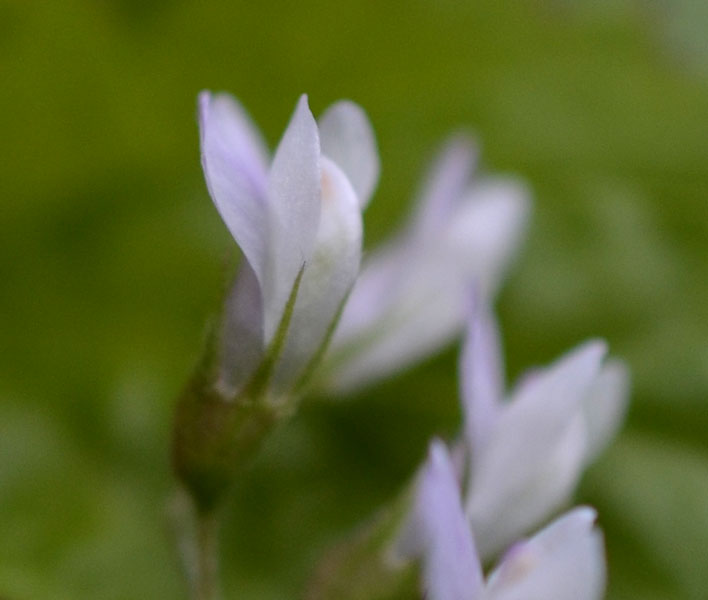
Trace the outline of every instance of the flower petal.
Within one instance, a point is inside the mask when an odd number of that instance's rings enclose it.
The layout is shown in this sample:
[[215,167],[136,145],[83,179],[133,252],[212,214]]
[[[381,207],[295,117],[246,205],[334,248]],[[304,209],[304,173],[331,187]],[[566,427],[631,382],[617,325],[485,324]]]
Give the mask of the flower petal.
[[362,236],[362,220],[357,197],[346,176],[334,162],[322,156],[321,164],[322,182],[322,209],[315,249],[311,259],[306,266],[295,305],[286,343],[275,374],[275,386],[284,389],[301,375],[312,359],[316,358],[339,314],[343,303],[354,282],[360,265]]
[[512,547],[495,571],[490,575],[485,593],[485,600],[598,600],[602,597],[605,585],[605,562],[602,535],[594,525],[596,514],[590,507],[579,507],[559,518],[533,537]]
[[[528,470],[521,474],[522,466],[511,468],[504,475],[505,482],[496,489],[487,482],[486,487],[478,486],[469,494],[467,508],[471,526],[477,538],[480,555],[485,558],[495,556],[516,539],[532,530],[566,502],[577,485],[581,472],[586,444],[586,432],[582,418],[578,415],[571,422],[560,438],[554,443],[549,445],[549,450],[541,462],[527,466]],[[518,462],[525,464],[521,457]],[[473,472],[473,477],[479,473]]]
[[467,335],[460,358],[461,395],[465,422],[465,437],[472,456],[482,451],[495,427],[499,415],[504,394],[503,360],[500,349],[499,333],[494,319],[488,306],[483,301],[475,299],[468,326]]
[[232,96],[224,94],[213,95],[205,90],[199,97],[199,114],[202,163],[209,192],[222,218],[261,282],[266,262],[268,239],[265,199],[267,183],[267,159],[263,141],[244,110]]
[[260,287],[253,270],[247,262],[243,261],[240,266],[239,272],[230,290],[225,303],[221,339],[221,347],[219,385],[227,396],[233,396],[255,371],[264,356],[263,315]]
[[413,229],[401,233],[388,242],[377,248],[366,262],[348,301],[335,337],[335,344],[346,344],[348,340],[366,335],[366,329],[370,327],[377,329],[383,320],[387,319],[390,307],[395,304],[396,294],[405,289],[407,279],[417,271],[414,252],[418,239],[427,237],[427,232],[439,231],[449,217],[452,204],[461,197],[471,171],[471,165],[474,149],[470,140],[463,136],[454,136],[444,147],[427,177],[426,184],[423,189]]
[[350,101],[340,101],[330,106],[319,120],[319,130],[322,153],[336,163],[346,174],[357,195],[362,210],[367,206],[378,181],[380,170],[379,156],[374,132],[368,118],[362,108]]
[[488,443],[472,460],[472,477],[468,492],[466,509],[479,543],[481,555],[487,557],[497,552],[517,537],[526,533],[538,520],[546,517],[562,503],[571,492],[580,472],[586,445],[586,431],[582,411],[582,404],[599,371],[606,348],[601,340],[586,343],[528,381],[510,402],[504,406]]
[[[480,297],[485,298],[496,287],[523,230],[528,206],[524,189],[507,181],[481,185],[460,204],[452,208],[452,214],[433,236],[414,229],[373,255],[365,265],[347,304],[328,359],[329,377],[323,386],[337,392],[350,391],[417,361],[438,350],[451,341],[464,325],[468,311],[469,286],[474,282],[480,283]],[[430,214],[427,229],[438,218]]]
[[448,247],[447,252],[450,257],[455,257],[461,276],[475,279],[482,297],[491,297],[496,291],[522,239],[528,219],[530,205],[528,189],[521,183],[511,178],[485,179],[476,183],[454,212],[442,240]]
[[431,600],[476,600],[481,598],[482,584],[482,571],[470,530],[463,513],[460,498],[460,490],[450,458],[444,444],[435,439],[430,446],[428,458],[419,476],[413,511],[399,544],[399,551],[412,558],[421,558],[423,566],[423,583],[425,597]]
[[463,134],[455,134],[446,141],[424,179],[425,183],[419,196],[418,205],[415,215],[413,234],[418,240],[438,236],[440,231],[446,227],[452,217],[455,206],[462,200],[477,162],[478,150],[472,139]]
[[[324,383],[326,388],[340,392],[350,391],[374,381],[424,358],[450,341],[462,326],[467,305],[464,281],[432,250],[426,255],[411,248],[412,255],[397,254],[389,256],[391,270],[395,272],[388,288],[382,284],[378,292],[373,288],[357,295],[357,285],[351,296],[356,296],[353,306],[362,307],[361,299],[366,295],[373,298],[374,306],[378,304],[386,308],[382,311],[374,310],[369,316],[374,317],[368,324],[357,331],[349,326],[354,317],[364,321],[361,313],[357,314],[347,306],[343,315],[343,332],[350,330],[351,336],[336,333],[328,365],[329,377]],[[401,262],[395,264],[397,257]],[[382,277],[378,283],[385,281]]]
[[295,281],[302,267],[311,257],[319,225],[321,197],[320,188],[320,152],[317,126],[307,104],[307,97],[302,95],[275,154],[268,179],[267,198],[269,235],[268,240],[268,259],[264,281],[262,282],[264,307],[264,327],[266,343],[270,341],[278,326]]
[[400,278],[406,274],[408,262],[401,244],[391,242],[377,249],[364,264],[354,287],[348,299],[334,337],[333,344],[338,348],[348,349],[349,345],[357,345],[359,339],[367,338],[371,330],[375,329],[391,306],[392,292],[397,289]]
[[630,379],[628,368],[623,362],[615,359],[610,361],[603,366],[584,403],[586,425],[588,432],[588,446],[584,462],[588,463],[595,459],[617,432],[623,422],[628,403]]

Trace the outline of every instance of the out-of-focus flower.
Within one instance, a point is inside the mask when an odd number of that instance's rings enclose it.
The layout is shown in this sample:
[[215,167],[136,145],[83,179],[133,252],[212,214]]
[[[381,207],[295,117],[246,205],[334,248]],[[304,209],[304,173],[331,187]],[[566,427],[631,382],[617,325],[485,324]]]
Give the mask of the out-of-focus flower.
[[469,286],[473,280],[482,294],[489,298],[494,294],[524,232],[529,205],[527,190],[520,182],[510,178],[471,177],[476,161],[476,148],[470,140],[458,136],[449,141],[428,175],[419,199],[417,211],[407,228],[381,248],[375,251],[365,263],[346,305],[325,360],[321,389],[327,393],[349,391],[406,366],[438,350],[453,339],[464,327]]
[[202,163],[209,192],[222,218],[243,253],[240,270],[230,290],[210,349],[178,409],[175,437],[175,462],[179,474],[196,493],[211,500],[224,485],[236,456],[248,454],[279,415],[291,410],[299,389],[319,361],[360,267],[362,230],[361,210],[370,198],[378,178],[379,164],[374,134],[362,109],[348,101],[336,103],[326,111],[317,125],[303,95],[270,162],[262,138],[240,105],[228,95],[203,92],[198,99]]
[[[588,341],[545,368],[529,372],[506,399],[504,395],[504,376],[498,331],[487,304],[478,299],[469,314],[468,331],[461,358],[461,392],[464,416],[463,434],[453,447],[454,468],[443,445],[437,442],[431,447],[430,456],[418,475],[412,508],[409,489],[369,525],[368,534],[341,546],[338,563],[319,570],[308,598],[326,600],[334,597],[360,600],[372,597],[367,589],[342,584],[349,572],[374,572],[383,587],[406,586],[409,569],[404,568],[410,555],[424,555],[425,578],[438,600],[490,598],[528,600],[562,598],[595,599],[601,586],[602,562],[591,551],[591,538],[582,536],[565,541],[566,536],[575,536],[579,529],[591,530],[592,515],[589,509],[573,512],[528,541],[512,548],[481,594],[482,580],[477,552],[486,563],[547,520],[570,499],[584,467],[604,448],[622,422],[628,395],[628,372],[619,360],[604,360],[606,349],[603,341]],[[587,580],[579,592],[573,582]],[[573,558],[574,554],[587,556],[590,562]],[[579,568],[582,564],[591,565],[588,574]],[[475,546],[469,538],[469,530],[474,534]],[[522,583],[516,587],[516,574]]]
[[583,470],[615,433],[622,421],[628,397],[628,372],[619,360],[604,361],[606,344],[598,340],[586,342],[545,368],[532,371],[524,377],[508,397],[504,397],[502,361],[495,324],[488,310],[480,303],[476,316],[471,320],[461,360],[461,390],[465,423],[463,441],[467,450],[465,510],[475,535],[480,553],[485,558],[495,555],[515,539],[531,530],[569,500]]
[[421,558],[423,575],[422,580],[424,595],[431,600],[596,600],[602,597],[605,584],[605,563],[602,536],[594,526],[596,515],[593,509],[586,507],[577,508],[560,517],[531,538],[520,541],[513,545],[485,581],[471,531],[464,515],[460,497],[460,488],[453,465],[443,443],[435,440],[431,445],[428,458],[419,476],[415,494],[414,507],[399,544],[399,551],[409,557]]

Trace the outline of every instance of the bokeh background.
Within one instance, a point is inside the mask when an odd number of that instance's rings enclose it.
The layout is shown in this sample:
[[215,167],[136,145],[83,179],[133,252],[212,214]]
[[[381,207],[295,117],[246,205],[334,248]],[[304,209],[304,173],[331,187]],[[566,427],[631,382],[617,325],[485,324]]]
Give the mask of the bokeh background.
[[[606,534],[610,564],[609,599],[703,599],[708,588],[708,209],[708,5],[700,0],[543,0],[455,2],[451,0],[257,2],[165,0],[2,0],[0,12],[0,596],[9,599],[183,598],[164,514],[171,486],[168,455],[172,405],[200,352],[205,321],[218,301],[234,245],[205,192],[199,161],[194,97],[201,88],[230,90],[242,100],[274,146],[300,93],[308,92],[315,115],[335,99],[349,97],[366,107],[378,134],[383,170],[380,187],[365,217],[369,248],[392,231],[406,214],[423,166],[448,132],[462,126],[475,131],[483,143],[483,169],[522,175],[534,191],[535,205],[529,237],[499,300],[510,376],[547,361],[588,336],[603,336],[632,367],[635,389],[624,433],[583,479],[577,500],[597,505]],[[454,435],[459,423],[455,369],[456,347],[417,368],[340,403],[312,402],[272,436],[234,495],[223,534],[226,597],[263,599],[297,597],[315,562],[329,544],[393,495],[419,462],[431,434]]]

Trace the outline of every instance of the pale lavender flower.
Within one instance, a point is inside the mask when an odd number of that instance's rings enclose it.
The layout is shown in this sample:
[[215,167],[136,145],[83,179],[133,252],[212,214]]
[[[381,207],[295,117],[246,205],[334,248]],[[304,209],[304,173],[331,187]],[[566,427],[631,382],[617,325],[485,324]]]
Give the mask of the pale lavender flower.
[[472,176],[476,161],[476,147],[468,139],[458,136],[448,143],[431,170],[419,198],[417,210],[407,228],[388,243],[373,252],[365,263],[346,305],[323,366],[326,378],[320,385],[327,392],[349,391],[407,366],[442,348],[461,332],[464,326],[469,286],[473,280],[487,298],[494,294],[522,236],[527,218],[529,203],[527,189],[515,179]]
[[465,511],[476,537],[480,553],[485,558],[495,555],[515,539],[527,533],[569,501],[584,468],[615,434],[624,416],[628,393],[628,372],[619,360],[604,361],[606,344],[598,340],[586,342],[545,368],[537,369],[525,376],[507,398],[504,394],[502,362],[496,328],[489,310],[481,303],[471,321],[461,360],[461,382],[464,417],[464,441],[468,454],[468,469],[466,473]]
[[240,105],[229,95],[203,92],[199,98],[202,162],[210,195],[244,256],[236,282],[230,291],[225,310],[218,386],[227,397],[238,392],[266,359],[274,362],[270,392],[276,395],[286,393],[294,386],[322,350],[360,267],[362,231],[361,208],[367,204],[378,178],[379,166],[374,134],[362,109],[350,102],[340,102],[329,108],[317,125],[308,107],[305,95],[301,98],[271,162],[261,137]]
[[303,95],[270,162],[261,137],[240,105],[228,95],[203,92],[198,99],[202,162],[209,193],[244,256],[202,360],[179,399],[175,416],[173,454],[174,470],[203,514],[212,510],[223,500],[240,467],[251,457],[276,422],[293,412],[304,386],[320,360],[360,266],[362,235],[362,212],[377,182],[379,163],[373,132],[363,111],[351,102],[340,102],[330,107],[317,125]]
[[421,559],[423,593],[428,600],[597,600],[602,597],[605,585],[605,563],[602,536],[595,526],[596,512],[588,507],[577,508],[560,517],[531,538],[520,541],[513,545],[485,581],[471,531],[464,515],[458,480],[446,449],[442,442],[434,441],[431,445],[428,458],[419,476],[415,493],[414,507],[399,543],[399,552],[407,557]]

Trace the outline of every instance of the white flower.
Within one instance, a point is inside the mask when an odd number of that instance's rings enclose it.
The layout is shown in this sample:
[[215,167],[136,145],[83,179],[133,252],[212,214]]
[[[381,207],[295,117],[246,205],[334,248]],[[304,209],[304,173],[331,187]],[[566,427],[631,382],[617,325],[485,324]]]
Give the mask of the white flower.
[[603,341],[588,341],[548,366],[526,375],[509,396],[504,398],[502,365],[496,328],[488,310],[481,305],[470,324],[465,347],[461,357],[461,384],[465,425],[464,438],[468,459],[465,511],[474,531],[480,553],[485,558],[495,555],[515,539],[527,533],[550,516],[569,500],[584,468],[616,432],[623,418],[628,396],[628,373],[623,364],[615,359],[603,363],[607,348]]
[[459,483],[445,446],[438,440],[431,444],[428,458],[419,476],[413,510],[399,545],[399,552],[407,556],[420,558],[422,563],[424,596],[430,600],[597,600],[602,597],[605,584],[605,563],[602,536],[594,526],[596,515],[593,509],[586,507],[577,508],[563,515],[531,538],[515,543],[485,580],[472,535],[461,505]]
[[438,350],[451,341],[464,327],[469,286],[473,280],[486,297],[494,294],[525,229],[529,202],[525,187],[511,178],[471,177],[475,161],[476,149],[468,139],[457,137],[449,142],[431,170],[421,194],[416,214],[405,230],[371,255],[366,262],[347,302],[323,366],[326,378],[320,385],[327,392],[348,391],[402,368]]
[[274,394],[287,393],[304,377],[322,350],[360,267],[362,230],[361,209],[368,201],[378,179],[379,163],[373,132],[363,111],[351,102],[338,102],[323,115],[318,127],[303,95],[271,161],[261,137],[240,105],[231,96],[203,92],[199,98],[202,162],[210,196],[245,257],[227,300],[221,336],[219,386],[227,397],[240,392],[261,366],[268,363],[271,374],[270,389]]

